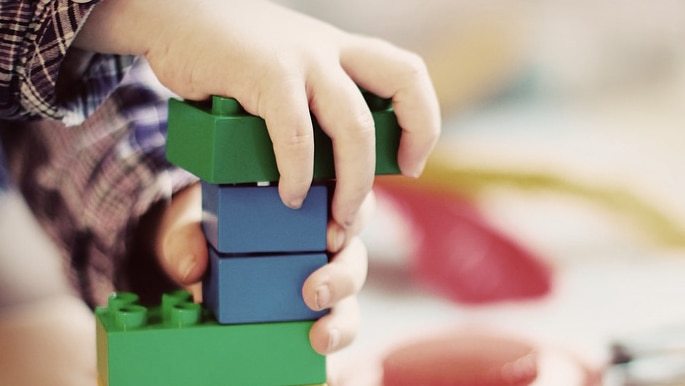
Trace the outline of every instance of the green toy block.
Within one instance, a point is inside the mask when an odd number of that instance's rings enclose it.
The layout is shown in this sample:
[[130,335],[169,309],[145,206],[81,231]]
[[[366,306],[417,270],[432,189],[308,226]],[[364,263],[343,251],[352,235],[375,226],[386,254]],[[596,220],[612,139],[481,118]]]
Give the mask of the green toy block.
[[[235,99],[213,96],[211,104],[195,103],[170,98],[169,104],[167,146],[167,157],[169,161],[210,183],[219,184],[251,183],[258,182],[274,182],[280,179],[273,150],[273,146],[263,119],[246,113]],[[375,123],[376,135],[376,174],[399,174],[397,159],[401,130],[389,101],[364,92]],[[330,139],[313,118],[315,147],[314,162],[314,180],[335,179],[332,144]]]
[[217,324],[208,310],[193,302],[186,291],[163,295],[162,305],[150,308],[139,305],[137,295],[130,293],[121,293],[111,296],[107,307],[98,307],[95,312],[97,322],[97,362],[100,381],[105,386],[182,386],[197,385],[226,386],[274,386],[323,384],[326,380],[325,357],[318,354],[311,348],[308,337],[312,322],[295,322],[252,324],[225,326]]
[[[105,386],[105,384],[101,377],[99,375],[98,377],[98,386]],[[303,385],[301,386],[327,386],[326,382],[321,384]]]

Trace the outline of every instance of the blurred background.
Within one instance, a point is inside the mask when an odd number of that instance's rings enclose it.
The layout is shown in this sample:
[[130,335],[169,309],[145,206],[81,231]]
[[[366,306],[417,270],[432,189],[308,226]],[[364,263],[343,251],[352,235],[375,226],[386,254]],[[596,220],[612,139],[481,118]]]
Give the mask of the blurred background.
[[[500,1],[438,0],[427,2],[405,1],[290,1],[282,3],[351,31],[378,36],[423,55],[429,68],[443,109],[443,135],[424,177],[410,187],[394,180],[379,182],[380,212],[365,236],[371,252],[369,279],[361,297],[364,323],[360,339],[349,349],[332,357],[330,361],[355,370],[340,376],[341,385],[378,385],[382,357],[404,343],[444,330],[478,325],[534,342],[542,351],[539,385],[585,385],[587,370],[601,374],[605,385],[677,385],[685,380],[685,249],[685,153],[685,3],[677,1],[599,0]],[[632,363],[609,369],[617,341],[635,352]],[[430,206],[437,201],[451,209],[440,211]]]

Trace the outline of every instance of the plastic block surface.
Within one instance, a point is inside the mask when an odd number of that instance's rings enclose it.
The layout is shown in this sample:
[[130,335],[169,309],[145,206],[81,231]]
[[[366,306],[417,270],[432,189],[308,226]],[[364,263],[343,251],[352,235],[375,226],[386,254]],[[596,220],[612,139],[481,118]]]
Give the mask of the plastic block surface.
[[151,308],[142,307],[136,304],[132,294],[120,294],[110,300],[109,306],[96,309],[97,333],[98,370],[102,383],[106,386],[181,386],[196,385],[233,386],[258,385],[262,386],[320,384],[326,381],[325,358],[312,350],[308,337],[312,322],[295,322],[225,326],[217,324],[208,311],[197,304],[192,303],[187,292],[165,295],[162,306]]
[[317,319],[326,314],[326,311],[314,311],[307,307],[302,297],[302,287],[307,277],[317,269],[328,263],[327,254],[321,253],[274,255],[241,257],[222,257],[210,246],[209,271],[203,282],[203,300],[214,313],[219,322],[223,324],[274,322],[279,321],[312,320]]
[[277,186],[250,186],[218,185],[202,182],[203,206],[203,226],[206,238],[215,249],[221,253],[309,252],[322,252],[326,250],[326,231],[328,216],[328,208],[327,187],[322,185],[312,186],[301,208],[296,210],[286,207],[279,198]]
[[[277,181],[279,177],[272,145],[264,120],[259,117],[246,114],[235,99],[216,97],[212,98],[212,105],[192,103],[171,99],[169,105],[167,148],[167,157],[169,161],[208,182],[216,184],[247,183],[256,182]],[[389,101],[365,93],[376,127],[376,174],[398,174],[397,154],[401,130]],[[315,147],[314,180],[334,179],[335,175],[331,142],[314,120],[314,135]]]

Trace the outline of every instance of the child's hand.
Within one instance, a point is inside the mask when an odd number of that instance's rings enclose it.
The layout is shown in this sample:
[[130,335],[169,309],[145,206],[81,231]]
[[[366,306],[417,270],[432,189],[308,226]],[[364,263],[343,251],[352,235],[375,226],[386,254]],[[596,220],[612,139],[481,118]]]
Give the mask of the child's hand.
[[[329,223],[328,232],[327,248],[333,255],[330,263],[313,273],[304,284],[302,292],[306,305],[315,310],[332,308],[331,312],[316,322],[310,332],[310,340],[314,349],[321,353],[330,353],[348,345],[356,335],[359,324],[359,312],[355,296],[362,286],[366,278],[367,266],[367,255],[366,248],[357,236],[375,206],[373,194],[367,195],[355,220],[345,232],[340,232],[339,226],[334,222]],[[198,283],[207,268],[208,257],[205,237],[200,227],[201,215],[201,189],[198,183],[178,193],[163,213],[155,237],[155,247],[156,253],[164,269],[176,282],[189,288],[196,298],[200,300],[200,287]]]
[[338,182],[332,205],[333,219],[344,228],[353,224],[362,202],[371,188],[374,171],[374,133],[371,115],[356,85],[382,97],[391,98],[403,132],[399,153],[399,165],[405,175],[418,176],[439,134],[440,120],[438,104],[424,62],[416,56],[382,41],[346,33],[324,23],[264,1],[198,0],[107,0],[98,5],[77,38],[77,46],[95,51],[145,55],[159,79],[174,92],[188,99],[203,99],[212,94],[235,97],[247,111],[265,118],[273,142],[281,178],[279,188],[284,204],[297,208],[302,203],[313,177],[313,140],[310,111],[315,114],[323,129],[333,139],[336,170]]

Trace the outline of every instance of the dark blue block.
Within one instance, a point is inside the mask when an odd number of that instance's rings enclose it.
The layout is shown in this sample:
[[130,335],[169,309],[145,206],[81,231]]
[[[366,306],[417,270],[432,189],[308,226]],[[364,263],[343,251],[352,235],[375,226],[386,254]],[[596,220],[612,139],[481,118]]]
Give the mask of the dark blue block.
[[328,216],[327,186],[319,185],[312,186],[301,208],[296,210],[286,207],[279,198],[277,186],[248,186],[218,185],[202,182],[203,202],[203,226],[206,237],[212,246],[221,253],[231,253],[314,252],[326,250],[326,231]]
[[203,282],[203,297],[205,305],[213,311],[219,323],[228,324],[314,320],[326,314],[326,311],[315,312],[307,307],[302,296],[302,287],[307,277],[317,269],[327,264],[328,259],[325,253],[319,253],[238,257],[222,257],[210,246],[209,271]]

